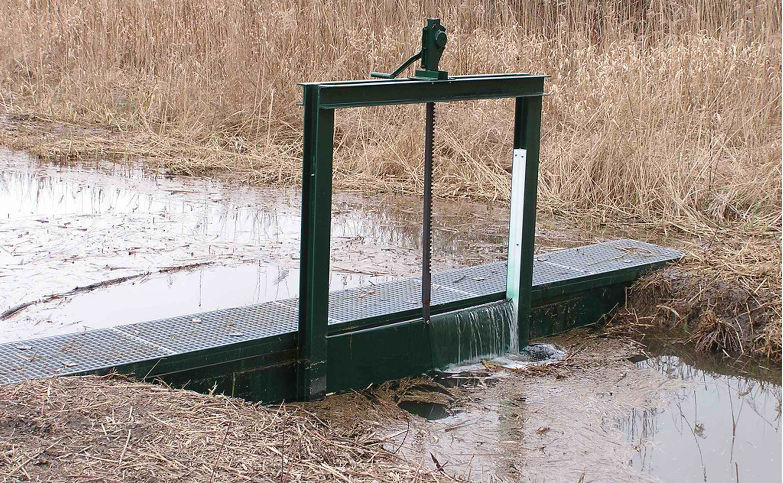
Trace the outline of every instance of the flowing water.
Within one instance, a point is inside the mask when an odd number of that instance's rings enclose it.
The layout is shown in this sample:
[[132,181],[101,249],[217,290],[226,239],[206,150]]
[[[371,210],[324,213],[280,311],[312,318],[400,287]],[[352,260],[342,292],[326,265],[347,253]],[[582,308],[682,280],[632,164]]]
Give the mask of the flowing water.
[[518,352],[517,320],[513,306],[509,301],[467,309],[434,317],[430,326],[432,340],[449,340],[453,342],[444,344],[433,344],[433,355],[436,365],[458,362],[462,364],[476,362],[483,358]]

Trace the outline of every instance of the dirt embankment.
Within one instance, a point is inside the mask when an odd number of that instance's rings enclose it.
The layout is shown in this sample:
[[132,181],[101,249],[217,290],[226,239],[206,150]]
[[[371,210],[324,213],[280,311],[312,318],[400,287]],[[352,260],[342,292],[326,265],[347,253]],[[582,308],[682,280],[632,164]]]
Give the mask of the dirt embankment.
[[33,381],[0,389],[0,475],[11,481],[129,481],[402,481],[446,481],[446,476],[409,463],[382,448],[381,443],[367,427],[348,431],[332,428],[304,409],[290,406],[269,407],[221,396],[201,394],[117,378],[80,377]]
[[704,246],[692,243],[684,243],[685,257],[680,263],[652,273],[636,283],[628,293],[627,306],[616,313],[607,329],[641,338],[665,328],[669,337],[676,337],[704,352],[713,352],[733,357],[748,356],[779,362],[781,358],[781,254],[776,235],[770,233],[763,237],[733,235],[730,239],[723,238]]

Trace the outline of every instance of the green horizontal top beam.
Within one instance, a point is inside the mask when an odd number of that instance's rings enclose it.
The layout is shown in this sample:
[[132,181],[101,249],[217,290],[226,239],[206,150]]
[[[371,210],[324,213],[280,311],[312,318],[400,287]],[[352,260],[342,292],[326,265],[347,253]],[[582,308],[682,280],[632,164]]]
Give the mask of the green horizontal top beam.
[[488,99],[519,97],[539,97],[544,95],[544,81],[547,76],[523,74],[491,74],[471,76],[457,76],[444,80],[433,80],[405,79],[331,82],[301,84],[305,86],[318,86],[318,109],[328,109],[433,102],[443,102]]
[[[422,79],[413,77],[407,78],[397,78],[389,80],[379,80],[378,78],[343,80],[337,81],[307,82],[299,83],[300,86],[307,86],[312,85],[321,86],[344,85],[397,82],[407,82],[422,81]],[[539,77],[548,78],[548,75],[540,75],[525,73],[492,73],[490,74],[475,74],[450,76],[448,80],[483,79],[507,77]],[[435,79],[430,80],[425,80],[425,82],[435,81]]]

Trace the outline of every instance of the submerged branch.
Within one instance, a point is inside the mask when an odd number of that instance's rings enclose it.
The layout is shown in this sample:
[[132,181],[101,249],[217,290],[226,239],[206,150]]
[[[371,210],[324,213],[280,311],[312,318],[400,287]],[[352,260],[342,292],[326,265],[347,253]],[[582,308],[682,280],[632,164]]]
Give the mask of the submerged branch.
[[28,301],[22,303],[11,307],[0,313],[0,320],[6,320],[25,309],[31,306],[49,302],[54,300],[92,291],[97,289],[120,284],[125,282],[142,278],[155,274],[170,273],[185,270],[189,270],[201,267],[210,264],[210,262],[198,262],[196,263],[170,267],[165,267],[156,271],[146,271],[141,273],[105,280],[82,286],[78,286],[71,290],[65,292],[47,295],[36,300]]

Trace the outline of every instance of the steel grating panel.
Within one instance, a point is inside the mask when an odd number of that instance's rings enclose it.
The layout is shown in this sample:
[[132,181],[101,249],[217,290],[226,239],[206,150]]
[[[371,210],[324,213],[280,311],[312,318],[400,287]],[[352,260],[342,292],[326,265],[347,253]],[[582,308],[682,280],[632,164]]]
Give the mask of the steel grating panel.
[[[329,324],[336,324],[391,314],[408,310],[414,310],[421,307],[421,281],[417,279],[404,279],[366,287],[350,289],[330,293],[329,306]],[[464,299],[475,295],[433,283],[432,290],[432,305],[436,306]],[[280,302],[293,307],[298,306],[298,299],[290,299]]]
[[166,352],[142,341],[127,336],[119,331],[109,328],[11,343],[0,344],[0,383],[9,383],[29,379],[71,374],[111,367],[144,360],[150,360],[168,355]]
[[[110,328],[10,343],[0,344],[0,384],[45,377],[81,373],[165,357],[297,332],[298,323],[298,298],[249,306],[149,321]],[[680,252],[637,241],[625,239],[535,255],[534,287],[675,260],[681,257]],[[329,303],[330,324],[360,320],[418,309],[421,305],[421,284],[418,278],[394,281],[369,287],[350,289],[331,293]],[[433,274],[433,307],[461,300],[505,292],[506,266],[505,261],[483,265],[456,269]]]
[[535,255],[536,266],[542,261],[548,265],[555,265],[577,271],[582,276],[603,274],[625,269],[669,261],[680,258],[682,254],[678,251],[669,249],[646,243],[627,239],[620,239],[586,246]]
[[533,286],[539,286],[579,277],[586,274],[582,271],[570,266],[552,263],[535,259],[534,261],[533,274]]
[[[475,297],[506,291],[506,262],[497,262],[485,265],[461,268],[433,275],[433,282]],[[533,276],[533,285],[537,286],[580,277],[588,274],[583,270],[565,265],[547,262],[545,258],[538,255],[534,263]]]
[[164,348],[176,354],[190,352],[295,332],[298,324],[297,310],[279,302],[268,302],[256,305],[218,310],[199,314],[150,321],[117,327],[124,333],[138,337],[156,346]]
[[461,298],[475,297],[505,291],[506,279],[506,262],[496,262],[494,263],[470,267],[466,267],[433,274],[433,283],[467,294]]

